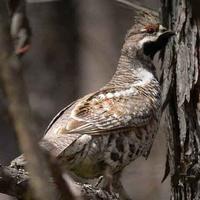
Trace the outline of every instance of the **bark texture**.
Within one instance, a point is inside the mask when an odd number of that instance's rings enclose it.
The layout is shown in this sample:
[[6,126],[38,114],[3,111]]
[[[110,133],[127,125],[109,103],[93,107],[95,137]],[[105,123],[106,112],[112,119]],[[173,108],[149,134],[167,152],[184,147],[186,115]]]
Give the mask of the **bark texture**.
[[198,18],[194,13],[192,8],[195,1],[189,0],[162,0],[162,18],[163,24],[176,32],[176,36],[174,38],[169,44],[164,53],[161,78],[163,85],[163,109],[165,109],[165,116],[168,129],[169,129],[167,137],[168,141],[168,162],[166,166],[166,172],[170,171],[171,179],[171,199],[176,200],[183,200],[200,199],[200,182],[199,178],[200,172],[200,98],[199,94],[200,88],[199,74],[200,56],[200,36]]
[[[76,183],[72,180],[69,178],[67,174],[63,174],[62,176],[65,183],[61,182],[60,178],[56,177],[56,183],[60,188],[60,184],[62,184],[62,189],[62,191],[66,191],[65,196],[61,195],[56,199],[63,200],[67,199],[74,200],[101,200],[119,200],[119,195],[114,193],[111,193],[88,184],[84,184]],[[27,196],[28,188],[28,183],[29,177],[27,172],[23,170],[18,170],[9,166],[7,167],[0,166],[0,193],[2,193],[16,197],[18,199],[31,199],[30,196],[31,195]],[[63,188],[63,187],[65,184],[68,188],[69,189]]]

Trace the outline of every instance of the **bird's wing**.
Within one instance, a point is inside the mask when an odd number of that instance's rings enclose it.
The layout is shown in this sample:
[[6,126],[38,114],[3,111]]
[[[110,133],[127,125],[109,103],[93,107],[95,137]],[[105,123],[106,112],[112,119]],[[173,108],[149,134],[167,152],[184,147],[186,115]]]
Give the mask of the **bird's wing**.
[[154,103],[152,99],[138,93],[135,93],[130,90],[121,90],[121,88],[114,89],[110,88],[105,90],[104,90],[88,95],[74,103],[63,109],[53,120],[50,124],[47,130],[47,135],[52,135],[60,133],[73,134],[71,133],[92,134],[112,130],[117,128],[132,127],[137,127],[145,125],[152,117],[155,110]]
[[102,134],[108,134],[118,129],[124,129],[137,127],[142,126],[148,123],[148,121],[152,119],[155,107],[153,107],[151,99],[141,95],[137,94],[132,95],[131,91],[127,89],[122,91],[121,88],[115,89],[109,88],[111,89],[102,90],[92,94],[88,95],[62,110],[52,122],[51,122],[46,134],[44,137],[43,143],[47,142],[44,146],[50,146],[47,148],[51,151],[56,148],[56,155],[57,155],[75,141],[83,134],[95,135]]
[[70,107],[72,107],[75,102],[72,102],[72,103],[68,105],[58,112],[56,115],[51,121],[46,129],[44,133],[46,134],[50,128],[54,125],[57,120],[65,113],[65,117],[68,117],[69,113],[68,115],[69,111],[66,113],[64,112],[67,111],[69,109],[70,111]]
[[117,128],[137,127],[145,125],[152,117],[155,110],[153,104],[152,99],[140,94],[134,92],[129,89],[122,90],[121,88],[115,89],[110,88],[105,90],[95,93],[82,101],[75,106],[71,113],[71,120],[68,121],[68,133],[80,133],[93,134],[106,133]]

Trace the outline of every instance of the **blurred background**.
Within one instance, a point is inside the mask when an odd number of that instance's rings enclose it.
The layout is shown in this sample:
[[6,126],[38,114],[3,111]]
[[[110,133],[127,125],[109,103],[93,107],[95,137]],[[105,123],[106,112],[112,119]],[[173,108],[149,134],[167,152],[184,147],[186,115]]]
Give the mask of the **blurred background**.
[[[32,45],[30,50],[22,59],[24,66],[24,74],[31,107],[38,127],[38,132],[37,139],[42,136],[47,125],[57,112],[72,101],[103,86],[112,76],[116,68],[121,49],[126,32],[134,22],[134,11],[126,6],[121,5],[114,0],[62,0],[58,1],[38,0],[29,0],[27,3],[27,13],[32,31]],[[166,153],[166,146],[164,129],[161,127],[148,160],[140,158],[125,169],[122,178],[125,188],[133,199],[142,200],[146,199],[151,200],[169,199],[169,179],[162,184],[160,183],[164,173]],[[4,165],[8,164],[14,158],[20,154],[17,144],[18,143],[6,112],[7,103],[1,90],[0,91],[0,163]],[[158,10],[159,6],[159,0],[140,0],[139,3],[153,9]],[[0,195],[0,200],[11,199],[4,195]]]

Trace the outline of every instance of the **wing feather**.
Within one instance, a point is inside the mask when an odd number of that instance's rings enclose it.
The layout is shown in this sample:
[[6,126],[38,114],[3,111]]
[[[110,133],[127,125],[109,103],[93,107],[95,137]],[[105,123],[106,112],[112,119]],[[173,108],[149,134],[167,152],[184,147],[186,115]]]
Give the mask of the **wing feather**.
[[[144,96],[140,95],[133,95],[126,98],[123,96],[124,92],[119,96],[120,87],[118,90],[108,89],[106,91],[102,91],[90,94],[79,100],[71,104],[60,111],[50,124],[47,129],[46,133],[40,145],[49,146],[47,150],[54,151],[57,156],[80,137],[84,134],[94,135],[105,134],[109,134],[117,131],[129,129],[133,129],[138,127],[143,126],[149,122],[154,115],[155,109],[152,104],[151,100]],[[118,93],[118,95],[114,95]]]
[[153,116],[154,110],[151,99],[148,98],[141,95],[132,95],[127,98],[122,95],[114,95],[119,93],[120,89],[113,91],[113,89],[108,89],[102,92],[104,96],[99,92],[95,93],[82,101],[80,103],[76,104],[72,112],[71,118],[72,121],[76,121],[81,126],[76,126],[76,128],[69,129],[67,133],[79,133],[96,134],[101,132],[109,133],[109,130],[120,128],[131,127],[137,127],[145,125]]

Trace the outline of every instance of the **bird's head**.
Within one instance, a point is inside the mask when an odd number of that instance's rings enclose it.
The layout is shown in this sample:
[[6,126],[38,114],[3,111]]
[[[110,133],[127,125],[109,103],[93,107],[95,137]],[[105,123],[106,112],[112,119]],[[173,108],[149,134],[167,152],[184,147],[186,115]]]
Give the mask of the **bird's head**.
[[149,57],[150,57],[152,60],[154,56],[156,52],[157,52],[166,46],[167,43],[169,38],[174,35],[174,32],[168,30],[161,25],[157,23],[155,24],[150,24],[143,26],[139,25],[141,26],[134,25],[128,33],[127,36],[124,46],[127,54],[131,54],[133,53],[139,55],[143,55]]

